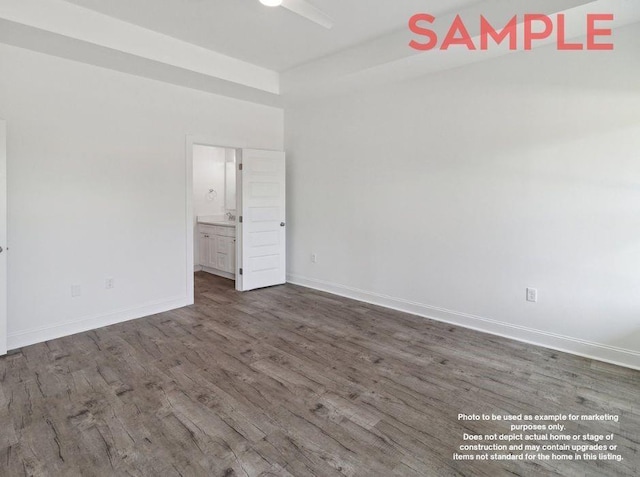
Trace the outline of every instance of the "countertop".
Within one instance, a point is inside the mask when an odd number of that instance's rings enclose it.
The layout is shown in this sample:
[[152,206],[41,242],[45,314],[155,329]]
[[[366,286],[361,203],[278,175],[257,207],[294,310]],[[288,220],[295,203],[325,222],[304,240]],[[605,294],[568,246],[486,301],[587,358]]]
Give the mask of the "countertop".
[[229,227],[236,227],[236,221],[229,221],[226,216],[197,216],[197,222],[198,224],[218,226]]

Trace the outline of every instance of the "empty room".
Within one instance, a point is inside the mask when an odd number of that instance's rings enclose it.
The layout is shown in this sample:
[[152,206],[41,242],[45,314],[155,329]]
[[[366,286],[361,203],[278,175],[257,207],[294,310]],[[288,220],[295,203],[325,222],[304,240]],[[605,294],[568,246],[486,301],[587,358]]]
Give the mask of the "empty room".
[[629,0],[0,0],[0,476],[198,476],[243,477],[638,476],[640,467],[640,2]]

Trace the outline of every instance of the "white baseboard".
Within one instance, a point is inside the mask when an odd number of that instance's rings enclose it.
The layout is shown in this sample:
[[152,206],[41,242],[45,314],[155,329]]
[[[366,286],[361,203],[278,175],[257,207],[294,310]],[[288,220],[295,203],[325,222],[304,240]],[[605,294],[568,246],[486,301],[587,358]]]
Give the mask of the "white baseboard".
[[58,338],[140,318],[187,306],[188,302],[187,297],[181,297],[151,302],[134,308],[124,309],[101,315],[90,316],[49,327],[43,327],[11,334],[8,335],[8,349],[11,350]]
[[294,274],[288,274],[287,279],[289,283],[388,308],[395,310],[492,334],[539,346],[569,353],[592,359],[640,370],[640,353],[634,351],[535,329],[507,323],[479,316],[432,306],[362,290],[347,286],[304,277]]
[[211,268],[205,266],[201,266],[201,271],[214,275],[215,275],[232,280],[235,280],[235,274]]

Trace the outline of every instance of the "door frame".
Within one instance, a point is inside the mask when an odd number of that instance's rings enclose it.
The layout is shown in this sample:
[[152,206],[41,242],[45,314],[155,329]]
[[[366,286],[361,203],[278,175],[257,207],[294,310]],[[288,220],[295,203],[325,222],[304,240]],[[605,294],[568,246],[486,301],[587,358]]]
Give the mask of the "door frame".
[[[251,148],[246,145],[241,146],[233,145],[228,145],[226,141],[220,139],[214,136],[192,135],[186,135],[186,142],[185,161],[186,201],[186,280],[187,304],[191,305],[195,303],[194,280],[194,270],[195,266],[194,255],[194,229],[193,225],[194,221],[193,198],[193,146],[198,145],[229,149],[234,149],[239,152],[244,148]],[[241,259],[239,253],[242,249],[242,243],[241,238],[236,237],[236,262],[235,280],[236,290],[240,290],[241,282],[241,276],[239,272],[241,267]],[[241,194],[241,190],[236,189],[236,206],[239,211],[239,203],[238,198]],[[236,169],[240,162],[241,154],[236,156]],[[238,220],[236,221],[236,236],[240,232]],[[239,174],[237,172],[236,179],[236,183],[238,183]]]
[[8,346],[8,295],[7,290],[8,286],[7,273],[8,258],[7,257],[8,244],[7,231],[7,167],[7,129],[5,120],[0,119],[0,194],[4,194],[0,202],[0,206],[4,209],[0,215],[4,218],[4,227],[5,233],[0,238],[0,246],[4,249],[0,258],[4,262],[4,266],[0,267],[0,356],[6,355]]

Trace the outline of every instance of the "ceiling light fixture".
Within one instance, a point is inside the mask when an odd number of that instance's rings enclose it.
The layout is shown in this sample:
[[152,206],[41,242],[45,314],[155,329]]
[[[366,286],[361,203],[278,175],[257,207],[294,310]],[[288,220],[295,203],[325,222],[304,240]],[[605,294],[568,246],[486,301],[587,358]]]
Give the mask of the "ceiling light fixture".
[[309,20],[325,28],[330,29],[334,26],[334,20],[324,12],[316,7],[309,0],[259,0],[261,4],[270,7],[276,7],[280,6]]

